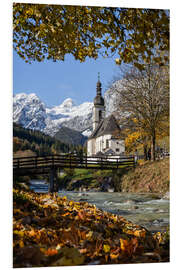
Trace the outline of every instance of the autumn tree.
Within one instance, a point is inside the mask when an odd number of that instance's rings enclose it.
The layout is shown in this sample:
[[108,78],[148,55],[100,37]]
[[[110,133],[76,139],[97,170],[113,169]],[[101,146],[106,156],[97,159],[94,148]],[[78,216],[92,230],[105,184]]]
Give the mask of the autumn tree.
[[86,57],[90,57],[95,59],[101,54],[106,57],[116,53],[120,56],[116,60],[117,64],[134,62],[138,66],[140,65],[139,61],[148,62],[153,58],[157,63],[163,63],[168,61],[168,57],[167,53],[169,49],[169,10],[145,9],[122,8],[106,7],[76,6],[38,4],[13,3],[13,38],[14,48],[17,52],[25,61],[30,62],[34,60],[41,61],[45,59],[60,60],[64,60],[66,54],[72,54],[76,60],[85,61]]
[[150,138],[148,133],[141,128],[139,127],[137,128],[136,126],[135,131],[133,131],[130,129],[129,128],[124,130],[124,133],[126,133],[125,142],[126,151],[129,152],[135,151],[137,148],[142,147],[144,151],[144,159],[147,160],[148,158],[147,153],[148,155],[148,143],[150,142]]
[[155,155],[156,137],[163,133],[168,135],[169,129],[169,71],[168,67],[162,67],[158,65],[149,64],[145,65],[143,71],[135,67],[129,67],[125,72],[122,79],[119,84],[114,84],[114,89],[118,94],[118,100],[116,105],[122,117],[126,118],[127,123],[130,122],[134,122],[134,124],[130,126],[131,130],[131,133],[136,132],[135,135],[142,139],[150,138],[151,140],[153,156],[153,160],[155,160]]

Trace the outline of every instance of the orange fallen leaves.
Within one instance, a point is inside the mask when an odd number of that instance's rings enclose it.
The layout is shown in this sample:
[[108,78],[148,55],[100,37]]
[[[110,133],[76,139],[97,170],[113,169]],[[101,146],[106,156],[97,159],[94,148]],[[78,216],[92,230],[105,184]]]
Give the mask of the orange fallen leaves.
[[112,254],[114,253],[110,254],[110,258],[113,260],[116,260],[119,256],[119,254]]
[[120,245],[122,252],[126,253],[130,256],[132,256],[133,253],[135,253],[138,246],[138,242],[137,238],[133,238],[130,240],[120,239]]
[[49,249],[45,251],[45,255],[49,256],[53,256],[57,254],[58,254],[58,250],[57,249],[47,248]]
[[146,231],[138,230],[137,229],[134,233],[134,236],[141,237],[143,237],[144,238],[146,234]]
[[[23,267],[30,266],[34,267],[47,266],[63,266],[89,264],[97,262],[98,264],[121,263],[129,263],[134,261],[139,254],[143,254],[147,249],[153,251],[158,245],[154,242],[158,237],[153,237],[148,231],[148,237],[145,229],[128,221],[122,217],[105,212],[86,202],[79,203],[67,200],[67,198],[55,197],[51,195],[44,194],[38,195],[34,193],[18,190],[14,190],[14,214],[13,218],[14,236],[13,242],[14,256],[14,267]],[[25,216],[29,218],[25,223],[24,219]],[[29,202],[24,203],[24,199]],[[37,259],[32,259],[34,255]],[[29,251],[32,256],[28,255]]]

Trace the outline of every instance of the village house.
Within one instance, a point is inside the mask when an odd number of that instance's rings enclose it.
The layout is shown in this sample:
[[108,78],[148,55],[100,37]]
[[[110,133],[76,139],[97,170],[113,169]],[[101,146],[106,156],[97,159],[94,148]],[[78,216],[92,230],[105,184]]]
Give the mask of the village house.
[[94,97],[93,116],[93,131],[89,138],[88,137],[87,146],[87,155],[90,156],[100,156],[104,155],[106,156],[108,155],[119,156],[123,154],[125,150],[125,146],[124,141],[125,140],[119,139],[121,131],[119,126],[114,116],[112,115],[111,115],[106,118],[105,115],[105,108],[104,99],[101,94],[101,83],[98,77],[97,87],[97,91],[95,99]]

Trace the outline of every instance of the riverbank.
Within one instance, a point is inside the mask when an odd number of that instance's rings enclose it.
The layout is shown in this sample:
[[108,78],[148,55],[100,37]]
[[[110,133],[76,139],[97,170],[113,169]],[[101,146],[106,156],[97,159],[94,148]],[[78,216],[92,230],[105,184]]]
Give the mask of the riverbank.
[[100,210],[93,205],[86,202],[76,202],[69,200],[65,197],[61,197],[49,194],[39,194],[17,188],[13,190],[13,223],[14,241],[13,245],[14,253],[14,267],[29,267],[75,265],[85,265],[138,263],[169,262],[169,238],[168,233],[160,233],[152,234],[144,228],[128,221],[123,217],[108,213]]
[[170,183],[169,166],[169,158],[165,158],[165,159],[157,161],[151,162],[148,161],[139,165],[134,169],[130,171],[128,171],[122,176],[120,186],[122,192],[144,193],[157,193],[162,197],[168,194],[169,190]]
[[80,169],[65,170],[61,177],[58,178],[60,190],[64,189],[70,191],[85,191],[106,192],[110,191],[121,192],[144,193],[154,193],[158,194],[162,197],[169,192],[169,158],[165,158],[165,159],[153,162],[149,161],[145,162],[139,161],[136,167],[128,170],[127,169],[116,171],[105,171],[107,170],[100,171]]

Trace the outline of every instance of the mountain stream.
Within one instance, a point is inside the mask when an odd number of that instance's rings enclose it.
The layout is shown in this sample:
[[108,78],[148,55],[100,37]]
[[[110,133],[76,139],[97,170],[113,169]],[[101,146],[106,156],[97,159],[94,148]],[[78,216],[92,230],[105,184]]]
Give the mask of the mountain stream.
[[[148,193],[137,194],[133,193],[109,192],[81,192],[65,191],[58,191],[59,196],[65,196],[69,199],[77,202],[84,201],[96,205],[96,207],[108,212],[122,216],[128,220],[134,223],[144,227],[149,230],[153,232],[160,231],[165,231],[169,223],[169,200],[161,198],[156,194]],[[48,185],[45,181],[41,180],[30,180],[30,188],[36,192],[44,193],[48,192]]]

